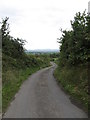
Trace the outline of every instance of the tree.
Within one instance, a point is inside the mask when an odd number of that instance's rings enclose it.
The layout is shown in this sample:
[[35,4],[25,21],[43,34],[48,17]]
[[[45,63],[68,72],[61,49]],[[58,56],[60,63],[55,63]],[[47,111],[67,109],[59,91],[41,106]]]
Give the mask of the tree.
[[62,37],[59,40],[60,45],[61,43],[60,48],[60,64],[63,65],[76,65],[84,63],[87,63],[89,58],[89,54],[88,50],[89,52],[90,38],[90,16],[86,15],[85,11],[81,14],[80,12],[76,13],[76,16],[75,16],[73,21],[71,21],[72,30],[68,31],[64,30],[64,31],[61,30],[63,34],[62,33]]
[[9,18],[7,16],[4,21],[4,19],[2,19],[2,24],[1,22],[2,25],[1,26],[2,38],[3,38],[9,34],[9,24],[7,22]]
[[19,58],[23,57],[24,53],[24,47],[23,47],[25,43],[25,40],[17,38],[17,39],[14,38],[9,35],[9,31],[10,33],[9,28],[9,24],[7,23],[9,18],[7,17],[6,16],[5,21],[3,18],[1,25],[2,23],[1,27],[2,37],[2,49],[3,53],[11,57],[15,58]]
[[73,30],[73,36],[74,48],[75,48],[73,52],[74,52],[76,59],[76,61],[80,62],[78,63],[83,62],[87,60],[87,51],[88,53],[87,42],[86,38],[87,30],[87,18],[86,20],[87,15],[86,15],[85,11],[81,14],[80,12],[75,14],[77,15],[74,17],[74,21],[71,21],[71,23]]

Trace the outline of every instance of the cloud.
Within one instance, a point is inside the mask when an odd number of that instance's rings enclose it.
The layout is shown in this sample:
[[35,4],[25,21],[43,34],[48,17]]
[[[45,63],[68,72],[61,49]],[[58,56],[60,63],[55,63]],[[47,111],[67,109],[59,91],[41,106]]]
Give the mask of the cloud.
[[4,0],[0,1],[0,17],[2,18],[9,17],[10,28],[11,34],[14,37],[19,37],[27,40],[28,42],[25,47],[28,49],[41,48],[50,48],[48,47],[55,48],[59,48],[59,46],[57,42],[57,38],[61,36],[59,29],[60,28],[66,29],[70,29],[71,28],[70,24],[70,20],[73,20],[73,18],[76,12],[82,12],[86,9],[87,9],[88,4],[88,0],[49,0]]

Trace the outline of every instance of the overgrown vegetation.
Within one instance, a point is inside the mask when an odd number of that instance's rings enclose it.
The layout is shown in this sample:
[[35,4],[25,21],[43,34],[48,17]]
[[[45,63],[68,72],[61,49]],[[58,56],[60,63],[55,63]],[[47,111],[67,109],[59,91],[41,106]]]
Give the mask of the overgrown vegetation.
[[31,75],[34,72],[42,68],[50,65],[50,62],[48,57],[46,56],[48,55],[32,55],[28,54],[28,56],[25,52],[24,45],[25,44],[25,40],[17,38],[17,39],[10,36],[9,28],[9,24],[7,23],[9,18],[6,17],[6,18],[2,20],[1,26],[2,38],[2,106],[3,112],[5,111],[10,102],[13,98],[15,94],[19,89],[24,80],[26,80],[30,74]]
[[71,21],[72,30],[66,31],[68,30],[61,30],[62,34],[62,36],[59,40],[60,48],[60,54],[58,67],[55,72],[54,74],[58,80],[64,88],[67,91],[76,99],[80,101],[85,108],[88,109],[88,97],[90,97],[90,93],[88,87],[89,89],[88,78],[89,78],[88,75],[89,75],[88,72],[90,68],[90,62],[89,64],[90,54],[90,47],[89,49],[90,41],[90,17],[85,11],[81,14],[80,12],[76,14],[73,21]]
[[59,53],[53,53],[49,55],[50,59],[50,61],[57,63],[59,57]]

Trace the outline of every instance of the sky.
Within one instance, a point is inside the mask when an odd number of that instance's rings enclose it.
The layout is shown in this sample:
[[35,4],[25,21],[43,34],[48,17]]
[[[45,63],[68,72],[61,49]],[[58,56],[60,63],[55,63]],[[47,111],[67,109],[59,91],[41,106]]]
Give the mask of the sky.
[[0,0],[0,21],[2,21],[2,18],[9,17],[8,23],[10,24],[10,35],[14,37],[15,38],[21,38],[27,41],[26,45],[24,46],[26,50],[35,49],[59,49],[59,45],[57,41],[57,38],[60,38],[62,34],[61,34],[60,30],[61,28],[64,30],[69,30],[71,29],[70,20],[73,20],[76,13],[77,12],[81,12],[81,13],[86,9],[87,12],[88,10],[88,4],[89,0]]

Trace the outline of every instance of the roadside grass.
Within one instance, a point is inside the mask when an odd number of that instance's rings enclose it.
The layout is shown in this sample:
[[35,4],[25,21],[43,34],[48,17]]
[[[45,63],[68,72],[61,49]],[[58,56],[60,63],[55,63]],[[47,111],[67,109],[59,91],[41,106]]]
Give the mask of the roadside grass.
[[[2,92],[1,91],[2,91],[0,87],[0,114],[2,113]],[[0,117],[1,117],[2,116],[0,116]]]
[[49,66],[50,65],[43,64],[42,65],[38,67],[39,66],[33,66],[35,67],[31,66],[33,67],[18,70],[16,69],[12,70],[14,69],[8,69],[5,73],[5,70],[2,74],[3,81],[2,90],[2,109],[3,113],[4,113],[10,103],[14,97],[14,96],[16,93],[20,88],[20,87],[25,80],[32,74],[42,68]]
[[51,58],[51,61],[57,64],[58,64],[59,60],[58,58]]
[[88,81],[87,68],[83,67],[84,66],[81,66],[77,67],[72,67],[70,68],[66,67],[62,68],[62,69],[58,67],[58,69],[57,67],[54,73],[54,75],[58,82],[63,88],[66,92],[70,94],[71,98],[75,100],[84,107],[82,107],[82,108],[87,111],[88,111],[88,101],[89,103],[88,99],[89,101],[88,96],[89,98],[88,93]]

